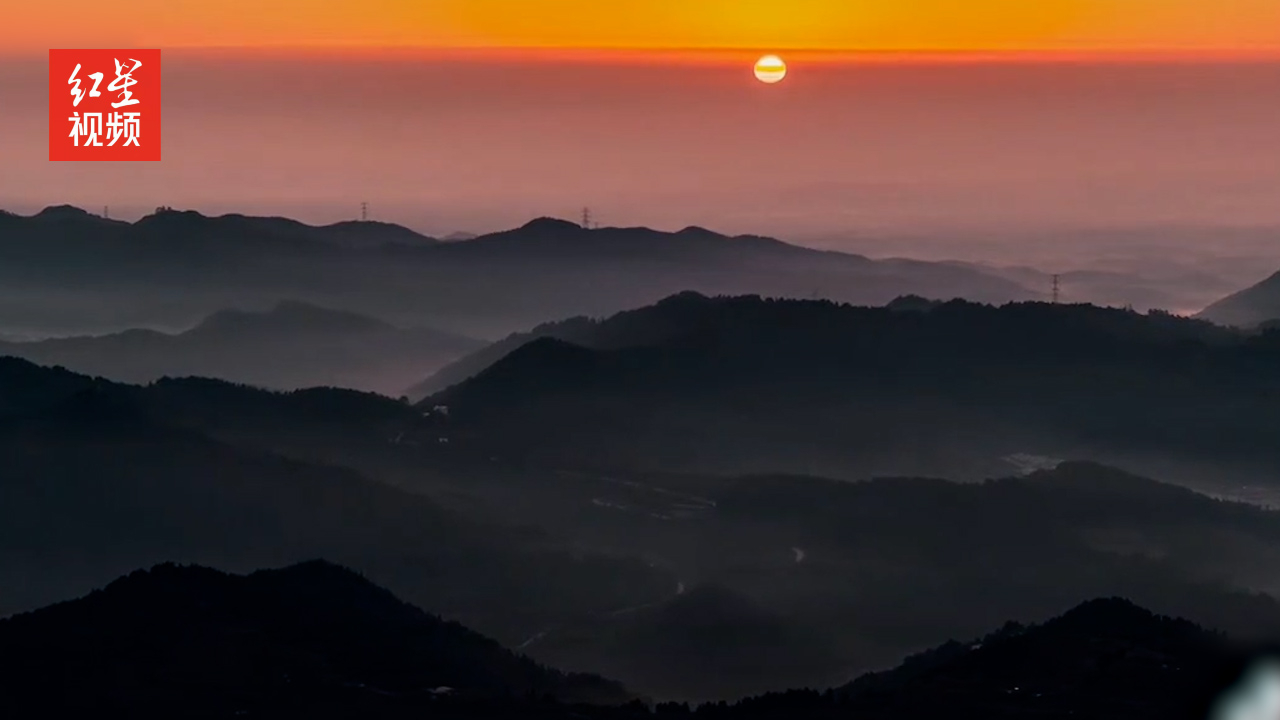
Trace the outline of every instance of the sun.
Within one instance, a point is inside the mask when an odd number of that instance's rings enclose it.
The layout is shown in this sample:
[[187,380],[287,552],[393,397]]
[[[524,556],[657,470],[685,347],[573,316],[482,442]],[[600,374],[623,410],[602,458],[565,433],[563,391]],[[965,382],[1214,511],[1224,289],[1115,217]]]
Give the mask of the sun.
[[760,81],[769,84],[774,84],[783,80],[787,74],[787,67],[784,61],[779,57],[775,55],[766,55],[758,60],[754,67],[755,77]]

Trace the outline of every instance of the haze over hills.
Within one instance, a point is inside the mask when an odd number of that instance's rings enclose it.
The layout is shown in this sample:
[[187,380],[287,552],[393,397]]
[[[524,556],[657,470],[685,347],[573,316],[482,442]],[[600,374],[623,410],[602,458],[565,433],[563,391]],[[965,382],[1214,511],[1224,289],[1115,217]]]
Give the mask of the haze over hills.
[[821,297],[878,305],[904,293],[999,302],[1040,296],[1018,284],[975,269],[912,261],[873,261],[856,255],[814,250],[754,236],[729,237],[695,227],[672,233],[639,228],[586,228],[545,217],[515,229],[459,242],[440,243],[407,237],[405,229],[362,222],[317,228],[277,218],[215,217],[164,209],[133,223],[106,220],[66,206],[27,217],[10,214],[0,217],[0,278],[6,282],[0,306],[10,325],[0,329],[15,334],[95,333],[127,327],[182,327],[224,307],[257,307],[285,297],[380,317],[397,324],[435,327],[472,336],[501,336],[551,318],[611,313],[647,304],[673,293],[691,289],[714,294],[754,293],[791,297]]
[[1102,227],[1074,222],[1065,227],[1039,225],[1022,228],[948,226],[910,232],[861,232],[823,237],[797,236],[806,245],[862,254],[872,258],[905,257],[972,266],[1048,294],[1054,273],[1059,274],[1063,302],[1165,310],[1189,316],[1230,294],[1258,283],[1280,266],[1280,227],[1273,223],[1264,225],[1151,223]]
[[263,312],[223,310],[177,335],[148,330],[132,330],[108,335],[62,338],[22,343],[0,341],[0,354],[20,357],[46,365],[60,365],[79,372],[131,383],[147,383],[163,377],[203,376],[269,388],[287,390],[320,386],[344,387],[396,395],[425,368],[436,367],[484,346],[482,342],[450,333],[422,328],[400,328],[370,317],[293,302],[282,302]]
[[1224,324],[1247,328],[1254,327],[1280,319],[1280,273],[1277,273],[1257,284],[1221,299],[1204,309],[1198,316],[1207,320]]
[[1083,268],[1054,273],[1027,266],[1008,266],[986,263],[956,262],[961,266],[972,267],[1008,279],[1028,288],[1052,288],[1056,273],[1061,301],[1071,304],[1085,303],[1113,307],[1129,307],[1141,312],[1164,310],[1183,315],[1190,315],[1239,288],[1240,284],[1220,274],[1196,267],[1162,267],[1154,261],[1137,268]]
[[[496,501],[538,515],[548,527],[579,536],[583,545],[624,549],[662,562],[688,589],[659,605],[588,625],[549,628],[530,638],[524,650],[552,664],[564,664],[592,638],[608,637],[610,649],[590,666],[657,697],[720,698],[799,685],[816,686],[839,682],[839,677],[886,666],[945,637],[967,637],[1010,619],[1028,620],[1061,612],[1083,597],[1118,593],[1164,613],[1179,615],[1253,639],[1280,633],[1280,603],[1258,591],[1277,592],[1272,575],[1277,540],[1275,512],[1212,500],[1192,492],[1089,464],[1069,464],[1031,476],[972,485],[908,477],[851,483],[792,476],[707,479],[641,476],[635,481],[588,474],[576,479],[541,473],[528,491],[512,487]],[[701,510],[690,509],[695,491],[714,504]]]

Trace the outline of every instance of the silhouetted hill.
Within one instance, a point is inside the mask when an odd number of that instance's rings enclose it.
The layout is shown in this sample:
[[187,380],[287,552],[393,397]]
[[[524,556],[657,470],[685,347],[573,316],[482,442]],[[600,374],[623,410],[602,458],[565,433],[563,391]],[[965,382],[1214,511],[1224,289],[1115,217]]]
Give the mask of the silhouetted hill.
[[703,228],[691,227],[672,233],[642,227],[620,228],[611,227],[587,229],[575,223],[543,216],[515,229],[476,237],[467,246],[472,252],[536,253],[542,258],[562,252],[576,257],[593,256],[633,256],[638,259],[661,262],[686,256],[707,259],[718,255],[755,256],[760,258],[811,257],[827,256],[832,262],[847,263],[868,267],[876,263],[862,256],[810,250],[769,238],[757,236],[726,236]]
[[391,245],[418,246],[436,244],[438,240],[421,234],[399,225],[384,222],[364,220],[365,221],[345,221],[315,228],[317,236],[326,241],[340,246],[360,248],[372,248]]
[[1280,457],[1264,438],[1280,430],[1280,416],[1269,398],[1280,377],[1280,345],[1265,337],[1249,337],[1202,321],[1104,308],[1027,303],[995,307],[953,301],[922,312],[750,297],[712,298],[688,293],[601,321],[576,320],[532,332],[578,345],[572,372],[556,370],[548,353],[509,352],[527,338],[515,337],[446,369],[420,390],[439,387],[502,355],[475,376],[426,401],[454,407],[453,423],[494,448],[534,452],[544,457],[589,453],[591,461],[618,467],[729,472],[790,471],[859,476],[880,473],[983,477],[998,473],[1004,456],[1027,451],[1055,457],[1114,457],[1161,453],[1280,466]]
[[180,236],[188,241],[195,240],[225,243],[242,243],[250,241],[258,244],[289,245],[304,247],[308,244],[352,248],[374,248],[389,245],[405,245],[414,246],[435,244],[435,240],[398,225],[373,221],[346,221],[324,226],[312,226],[284,217],[259,217],[231,214],[212,217],[193,211],[181,211],[162,209],[139,220],[135,225],[150,234]]
[[[1053,471],[983,483],[895,477],[853,483],[793,476],[725,478],[609,471],[565,473],[525,466],[484,484],[492,506],[512,518],[529,517],[586,547],[607,547],[643,557],[670,569],[687,591],[660,604],[627,603],[628,612],[576,626],[547,627],[527,638],[529,652],[552,665],[592,668],[654,698],[728,699],[760,689],[836,684],[867,670],[884,667],[945,637],[970,637],[1011,619],[1029,621],[1061,613],[1083,598],[1121,594],[1145,606],[1250,638],[1280,637],[1280,605],[1268,594],[1280,592],[1272,570],[1280,559],[1280,517],[1273,511],[1232,503],[1090,463],[1063,463]],[[715,627],[735,627],[734,640],[693,647]],[[431,483],[437,492],[475,487],[475,475],[461,473],[453,484]],[[771,653],[735,653],[733,648],[772,647]],[[593,660],[571,663],[592,648]]]
[[[463,357],[441,368],[425,380],[408,389],[405,394],[415,401],[443,390],[474,376],[523,345],[539,338],[551,338],[593,349],[606,350],[662,344],[691,331],[682,324],[688,319],[681,316],[681,309],[704,298],[700,294],[689,292],[672,296],[657,303],[654,307],[620,313],[604,320],[581,317],[541,324],[527,332],[514,334]],[[896,298],[887,304],[886,308],[897,311],[927,311],[942,305],[939,301],[911,295]]]
[[403,329],[363,315],[326,309],[300,302],[283,302],[264,312],[225,310],[211,315],[192,328],[175,335],[140,329],[100,336],[62,338],[22,343],[0,342],[0,353],[125,382],[146,383],[163,377],[202,376],[279,389],[334,385],[397,395],[409,379],[482,346],[481,342],[454,334],[427,329]]
[[265,312],[253,312],[238,310],[224,310],[211,315],[191,330],[195,333],[213,335],[224,333],[232,334],[249,331],[269,333],[293,331],[330,332],[383,332],[396,329],[391,325],[374,318],[344,311],[327,309],[305,303],[285,301]]
[[[133,567],[168,561],[214,564],[238,571],[325,556],[354,567],[424,606],[509,640],[547,623],[666,593],[670,580],[637,561],[562,551],[554,539],[535,530],[492,526],[450,513],[426,498],[371,481],[349,469],[287,459],[261,449],[299,432],[322,446],[330,436],[364,444],[360,431],[379,438],[378,446],[388,448],[385,424],[396,408],[413,417],[407,405],[338,391],[309,391],[288,395],[274,395],[206,381],[198,388],[188,381],[140,388],[103,383],[6,359],[0,366],[0,453],[5,459],[0,490],[0,615],[79,593]],[[227,435],[226,442],[211,440],[205,431]],[[254,441],[235,444],[239,432]],[[518,606],[507,599],[512,596],[525,598]],[[20,388],[9,380],[27,380]]]
[[1013,624],[970,644],[951,643],[909,659],[895,670],[862,677],[841,691],[848,693],[853,716],[875,718],[931,717],[990,718],[1039,717],[1137,718],[1204,718],[1218,690],[1231,653],[1220,637],[1185,621],[1158,616],[1119,598],[1090,601],[1044,624],[1026,627]]
[[793,545],[807,549],[805,561],[776,571],[775,580],[741,578],[738,585],[760,593],[787,577],[794,586],[792,603],[805,603],[810,617],[832,612],[828,630],[837,638],[837,624],[851,623],[863,640],[876,637],[889,644],[925,642],[941,633],[962,635],[1011,617],[1043,617],[1082,597],[1119,592],[1155,609],[1242,634],[1280,635],[1280,605],[1270,598],[1237,591],[1277,590],[1266,569],[1278,560],[1272,547],[1280,538],[1277,513],[1242,504],[1220,502],[1180,487],[1152,481],[1089,463],[1071,463],[1029,477],[970,484],[901,477],[854,483],[793,477],[745,478],[715,494],[721,527],[707,527],[707,531],[763,537],[750,545],[758,556]]
[[585,228],[560,220],[541,218],[514,229],[458,242],[437,243],[400,228],[376,223],[344,223],[319,229],[282,218],[208,217],[189,211],[163,210],[131,224],[105,220],[77,211],[57,211],[31,217],[0,217],[0,276],[15,297],[46,297],[57,288],[59,301],[40,302],[40,314],[15,318],[9,332],[49,334],[73,324],[80,333],[99,328],[188,324],[223,307],[262,304],[262,298],[290,297],[385,318],[399,325],[425,325],[476,336],[501,336],[552,318],[607,314],[638,307],[686,289],[713,294],[755,293],[787,297],[823,297],[877,305],[904,294],[998,302],[1037,297],[1016,283],[971,268],[912,261],[873,261],[861,256],[814,250],[756,236],[730,237],[697,227],[669,233],[645,228]]
[[409,606],[350,571],[320,561],[243,576],[168,564],[132,573],[83,598],[0,622],[0,692],[9,710],[51,718],[94,716],[228,718],[246,716],[330,718],[343,717],[407,718],[412,717],[613,720],[689,717],[736,720],[764,718],[1020,718],[1025,717],[1202,720],[1215,699],[1242,677],[1250,657],[1218,636],[1183,620],[1160,617],[1119,598],[1089,601],[1040,626],[1011,623],[973,643],[951,642],[909,658],[894,670],[866,675],[845,686],[824,692],[800,690],[754,696],[733,704],[589,706],[564,701],[622,702],[627,693],[618,685],[591,675],[566,675],[516,656],[480,635]]
[[405,395],[417,401],[471,378],[519,348],[540,339],[548,338],[581,345],[585,347],[592,346],[593,336],[600,323],[584,316],[563,321],[543,324],[528,332],[512,334],[501,340],[488,345],[447,364],[425,379],[406,390]]
[[[1008,620],[1048,617],[1085,598],[1121,594],[1156,610],[1234,633],[1280,634],[1280,605],[1257,591],[1274,592],[1280,532],[1275,512],[1222,501],[1096,465],[1070,462],[1023,478],[971,484],[903,477],[855,483],[792,476],[736,478],[567,469],[591,448],[546,465],[492,454],[466,434],[456,411],[425,410],[375,395],[327,389],[275,393],[203,379],[166,380],[147,387],[124,386],[6,358],[0,368],[0,614],[83,593],[132,568],[168,561],[201,563],[239,572],[324,556],[356,569],[414,603],[466,624],[557,667],[595,670],[657,697],[732,697],[759,689],[838,682],[949,637],[968,637]],[[557,392],[611,375],[618,359],[548,339],[521,349],[516,360],[553,366]],[[661,427],[673,443],[692,426]],[[718,632],[734,638],[708,645]],[[636,448],[653,441],[637,434]]]
[[1228,296],[1210,305],[1201,312],[1198,317],[1218,323],[1245,328],[1249,328],[1280,319],[1280,273],[1276,273],[1262,282]]
[[290,707],[302,712],[322,698],[340,697],[354,689],[368,698],[389,695],[423,699],[443,688],[463,696],[553,696],[565,701],[624,703],[629,697],[620,685],[587,675],[564,675],[509,652],[492,640],[407,604],[352,571],[319,561],[239,577],[196,566],[163,565],[128,575],[83,598],[0,621],[0,694],[12,711],[20,704],[60,716],[78,711],[97,717],[152,715],[217,717],[275,715]]

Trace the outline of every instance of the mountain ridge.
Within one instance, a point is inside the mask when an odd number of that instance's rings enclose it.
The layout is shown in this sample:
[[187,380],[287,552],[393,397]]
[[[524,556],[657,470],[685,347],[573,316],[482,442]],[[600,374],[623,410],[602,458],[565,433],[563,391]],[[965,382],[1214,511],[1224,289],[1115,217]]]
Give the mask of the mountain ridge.
[[[1268,358],[1280,358],[1275,340],[1176,316],[1079,305],[1016,302],[998,307],[961,301],[888,308],[748,296],[715,298],[685,292],[648,307],[599,320],[575,319],[506,340],[454,365],[414,391],[435,390],[424,402],[452,406],[455,422],[503,447],[509,438],[538,453],[556,453],[560,443],[536,429],[586,433],[571,452],[598,451],[599,461],[658,470],[711,472],[800,471],[817,466],[823,474],[844,477],[903,470],[877,465],[830,467],[828,453],[869,462],[877,455],[916,457],[932,464],[911,468],[910,474],[951,476],[977,458],[941,460],[945,452],[983,452],[991,461],[1049,443],[1060,447],[1037,453],[1054,457],[1195,451],[1204,459],[1248,451],[1259,463],[1276,464],[1280,458],[1262,450],[1261,434],[1276,421],[1263,399],[1277,378]],[[576,384],[572,372],[557,370],[546,343],[538,354],[515,351],[537,337],[553,337],[581,348],[559,353],[582,372]],[[1134,415],[1140,408],[1167,407],[1169,422],[1157,430]],[[1103,415],[1086,411],[1085,396],[1112,407],[1123,396],[1130,403]],[[1224,420],[1207,428],[1191,407]],[[684,435],[660,427],[659,416],[685,428]],[[1238,401],[1254,415],[1227,413],[1225,406]],[[742,442],[742,454],[719,450]],[[608,412],[627,405],[628,413]],[[977,476],[995,471],[989,464]]]
[[1197,317],[1224,324],[1248,328],[1253,328],[1275,320],[1280,319],[1280,272],[1276,272],[1258,283],[1221,299],[1202,310]]
[[[0,652],[7,695],[61,697],[101,712],[131,708],[134,712],[192,702],[219,708],[219,715],[258,709],[282,696],[300,704],[310,692],[330,695],[355,686],[379,694],[421,696],[436,692],[474,694],[484,697],[547,695],[565,702],[599,702],[619,704],[633,698],[620,684],[594,676],[553,671],[501,647],[497,642],[458,624],[424,612],[348,569],[323,561],[309,562],[237,576],[196,565],[163,564],[130,573],[85,596],[0,621]],[[66,666],[76,667],[77,676],[67,677]]]
[[[110,325],[181,326],[223,307],[261,303],[261,297],[293,297],[385,318],[399,325],[427,325],[473,336],[500,337],[551,318],[608,314],[648,304],[679,291],[693,290],[709,294],[760,294],[793,297],[828,297],[840,301],[879,304],[908,293],[995,302],[1034,299],[1041,295],[1017,283],[977,269],[916,261],[878,261],[852,254],[820,250],[753,235],[729,236],[696,226],[671,232],[645,228],[585,228],[563,220],[539,217],[521,226],[457,242],[383,242],[389,234],[363,223],[326,231],[285,219],[230,215],[211,218],[192,211],[164,210],[133,223],[103,220],[78,211],[57,224],[13,214],[0,219],[6,241],[0,242],[0,278],[28,292],[47,292],[49,283],[66,282],[80,289],[65,321],[87,326],[98,313],[125,314]],[[36,325],[5,330],[49,335],[48,329]],[[169,302],[140,301],[155,296]]]
[[426,328],[402,328],[374,317],[287,299],[261,311],[230,309],[217,311],[185,330],[173,333],[136,329],[102,335],[66,337],[24,342],[0,342],[0,354],[7,354],[127,382],[151,382],[164,377],[205,376],[281,389],[331,385],[394,394],[425,367],[436,367],[483,346],[483,342],[453,333]]

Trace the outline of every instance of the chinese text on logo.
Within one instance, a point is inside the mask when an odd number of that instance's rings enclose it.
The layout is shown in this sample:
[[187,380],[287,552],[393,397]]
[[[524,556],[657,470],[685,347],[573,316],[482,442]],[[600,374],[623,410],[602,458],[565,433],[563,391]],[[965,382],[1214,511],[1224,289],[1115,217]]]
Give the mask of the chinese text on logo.
[[112,50],[76,50],[56,49],[49,52],[50,113],[49,122],[49,160],[54,161],[97,160],[133,160],[158,161],[161,157],[161,96],[160,51],[156,49]]

